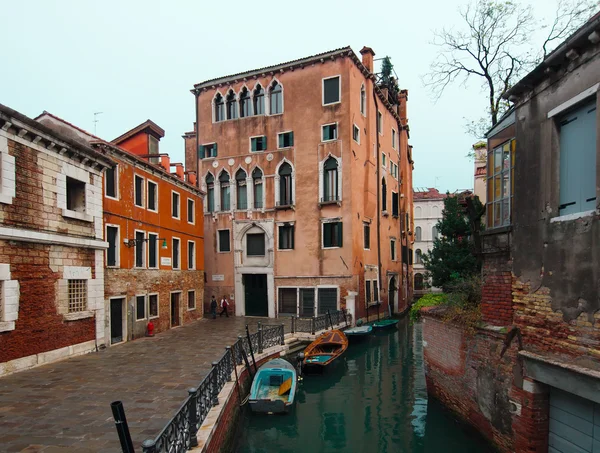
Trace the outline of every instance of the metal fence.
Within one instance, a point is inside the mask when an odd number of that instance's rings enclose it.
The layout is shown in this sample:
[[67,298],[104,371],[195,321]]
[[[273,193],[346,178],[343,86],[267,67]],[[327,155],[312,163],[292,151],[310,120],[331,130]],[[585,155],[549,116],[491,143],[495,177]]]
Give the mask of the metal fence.
[[299,332],[306,332],[314,335],[317,331],[325,330],[335,325],[341,325],[343,322],[347,327],[351,322],[351,315],[344,309],[342,310],[338,310],[314,317],[308,318],[292,317],[291,329],[292,333]]
[[212,363],[212,368],[202,380],[197,388],[188,389],[188,396],[178,411],[156,438],[144,441],[142,447],[143,453],[183,453],[197,445],[196,433],[206,418],[211,408],[219,404],[218,395],[227,382],[231,382],[234,366],[244,364],[244,352],[250,353],[249,343],[252,344],[252,351],[259,353],[268,348],[284,344],[284,325],[268,326],[259,325],[258,331],[250,335],[250,343],[247,337],[239,336],[237,341],[231,346],[227,347],[223,356],[217,361]]

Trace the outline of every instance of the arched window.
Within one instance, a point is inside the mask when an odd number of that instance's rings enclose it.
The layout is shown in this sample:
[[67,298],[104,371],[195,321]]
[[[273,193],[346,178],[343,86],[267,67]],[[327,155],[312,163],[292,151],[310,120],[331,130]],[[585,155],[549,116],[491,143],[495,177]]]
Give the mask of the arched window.
[[418,206],[414,208],[415,218],[421,218],[422,214],[422,210],[420,206]]
[[292,166],[286,162],[281,165],[278,173],[280,178],[279,185],[279,199],[278,206],[288,206],[293,205],[292,180]]
[[214,110],[215,122],[225,121],[225,109],[223,97],[219,92],[215,97],[214,102]]
[[433,240],[437,239],[439,234],[436,226],[433,226],[432,229],[432,238]]
[[247,117],[252,115],[252,104],[249,91],[245,86],[240,93],[240,117]]
[[385,178],[382,178],[381,191],[381,201],[382,205],[381,207],[382,211],[386,211],[387,209],[387,187],[386,183]]
[[246,180],[247,174],[243,169],[239,169],[235,175],[236,185],[236,205],[237,209],[248,209],[247,196],[247,191]]
[[283,96],[282,87],[276,80],[271,84],[269,96],[270,94],[270,115],[283,113]]
[[253,98],[254,115],[265,115],[264,96],[264,90],[259,83],[254,90],[253,94]]
[[439,216],[439,210],[438,206],[433,206],[432,209],[432,217],[436,218],[437,217]]
[[236,96],[234,91],[230,90],[227,96],[226,101],[227,119],[231,120],[232,119],[236,119],[238,118],[238,114]]
[[254,206],[255,209],[259,209],[263,208],[263,173],[259,168],[255,168],[252,173],[253,184]]
[[322,202],[334,201],[339,201],[338,182],[338,163],[335,158],[330,156],[324,163],[324,175],[323,198]]
[[228,211],[231,209],[230,198],[230,181],[229,175],[226,171],[222,171],[219,177],[220,190],[221,202],[221,211]]
[[214,176],[210,173],[208,173],[205,178],[206,185],[207,189],[207,212],[215,212],[215,195],[214,180]]
[[415,263],[418,264],[422,264],[422,253],[421,249],[416,249],[415,254]]
[[361,114],[365,115],[366,109],[366,93],[364,85],[361,86],[360,99],[360,108]]
[[422,230],[420,226],[417,226],[415,229],[415,241],[421,241],[422,239]]
[[422,274],[418,273],[414,275],[414,289],[417,290],[423,290],[424,288],[424,279]]

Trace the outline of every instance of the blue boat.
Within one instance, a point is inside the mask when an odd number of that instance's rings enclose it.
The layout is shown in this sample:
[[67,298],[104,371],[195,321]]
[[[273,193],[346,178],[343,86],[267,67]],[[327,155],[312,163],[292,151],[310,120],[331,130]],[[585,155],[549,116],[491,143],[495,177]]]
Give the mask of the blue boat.
[[372,325],[374,329],[382,329],[395,328],[398,323],[398,320],[394,319],[385,319],[383,320],[374,322]]
[[359,326],[344,330],[345,335],[347,336],[349,340],[361,339],[365,338],[371,334],[373,327],[369,325],[364,326]]
[[250,408],[253,412],[273,414],[276,413],[288,413],[293,405],[296,391],[297,379],[296,369],[290,363],[283,359],[278,358],[269,361],[260,367],[255,376],[251,387],[249,399]]

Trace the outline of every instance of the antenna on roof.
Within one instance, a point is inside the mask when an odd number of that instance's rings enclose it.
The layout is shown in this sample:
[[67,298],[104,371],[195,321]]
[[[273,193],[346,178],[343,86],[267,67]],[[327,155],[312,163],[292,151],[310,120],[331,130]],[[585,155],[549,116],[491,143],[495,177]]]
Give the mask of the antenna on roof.
[[99,123],[98,115],[102,114],[104,112],[95,112],[94,115],[94,121],[93,119],[94,127],[94,135],[96,135],[97,125],[98,121]]

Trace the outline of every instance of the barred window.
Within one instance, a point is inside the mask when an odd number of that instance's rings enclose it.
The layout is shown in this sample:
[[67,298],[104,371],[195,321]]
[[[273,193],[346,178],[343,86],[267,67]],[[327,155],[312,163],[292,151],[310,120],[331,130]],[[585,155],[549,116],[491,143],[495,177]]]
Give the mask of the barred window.
[[75,280],[68,280],[68,313],[82,312],[87,310],[87,280],[79,279]]

